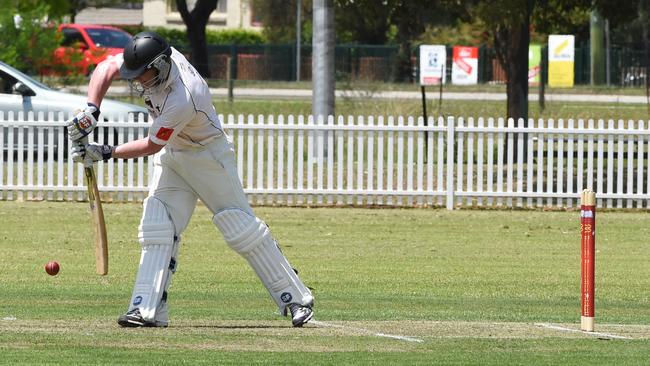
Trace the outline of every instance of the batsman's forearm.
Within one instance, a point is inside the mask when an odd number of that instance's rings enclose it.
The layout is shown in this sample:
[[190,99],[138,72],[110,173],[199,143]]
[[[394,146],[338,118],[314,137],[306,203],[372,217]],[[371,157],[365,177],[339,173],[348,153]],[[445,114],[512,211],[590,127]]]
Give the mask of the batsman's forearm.
[[148,137],[145,138],[128,142],[124,144],[117,146],[114,151],[112,157],[115,158],[128,159],[141,157],[151,155],[156,153],[162,149],[163,145],[158,145],[150,141]]

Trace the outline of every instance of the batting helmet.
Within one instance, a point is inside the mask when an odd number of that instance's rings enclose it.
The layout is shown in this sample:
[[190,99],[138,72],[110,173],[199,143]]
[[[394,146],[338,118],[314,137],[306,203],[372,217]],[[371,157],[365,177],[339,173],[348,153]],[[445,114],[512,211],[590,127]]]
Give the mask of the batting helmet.
[[120,74],[122,78],[132,80],[143,74],[146,70],[153,69],[157,70],[157,75],[151,81],[146,83],[145,88],[149,88],[157,86],[168,78],[171,67],[171,49],[165,39],[155,32],[141,32],[132,37],[126,45],[123,52],[124,62],[120,69]]

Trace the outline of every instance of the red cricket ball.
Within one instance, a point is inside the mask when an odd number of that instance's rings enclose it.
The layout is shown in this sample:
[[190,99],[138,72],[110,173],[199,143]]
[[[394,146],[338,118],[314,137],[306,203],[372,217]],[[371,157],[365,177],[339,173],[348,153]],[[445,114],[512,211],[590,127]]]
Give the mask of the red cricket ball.
[[60,268],[58,263],[55,261],[49,261],[45,266],[45,270],[49,275],[54,276],[58,274]]

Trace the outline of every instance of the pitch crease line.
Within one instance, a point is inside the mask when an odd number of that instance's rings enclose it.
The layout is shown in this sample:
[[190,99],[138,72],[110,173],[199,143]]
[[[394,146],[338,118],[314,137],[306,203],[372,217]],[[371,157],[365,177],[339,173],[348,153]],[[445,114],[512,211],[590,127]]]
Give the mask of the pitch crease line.
[[382,337],[411,342],[421,343],[424,342],[423,340],[418,338],[406,336],[394,335],[383,333],[376,333],[372,331],[366,329],[335,324],[332,324],[324,322],[312,320],[310,323],[316,325],[327,327],[339,328],[352,330],[360,333],[371,334],[378,337]]
[[588,332],[580,330],[563,327],[551,324],[541,323],[535,323],[536,326],[544,327],[545,328],[550,329],[567,332],[571,332],[580,333],[584,334],[598,337],[598,336],[610,338],[615,339],[626,339],[630,340],[634,338],[629,337],[612,334],[608,333],[596,332]]

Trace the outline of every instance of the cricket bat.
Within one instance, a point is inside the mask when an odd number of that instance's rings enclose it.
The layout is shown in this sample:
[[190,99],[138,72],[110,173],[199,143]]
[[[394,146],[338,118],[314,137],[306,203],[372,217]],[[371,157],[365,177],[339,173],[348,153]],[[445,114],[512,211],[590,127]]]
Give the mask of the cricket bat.
[[91,161],[90,165],[87,163],[84,168],[88,192],[88,196],[90,207],[92,228],[93,228],[95,243],[96,265],[96,272],[100,275],[106,275],[108,272],[108,251],[107,234],[104,216],[96,178],[94,168]]

